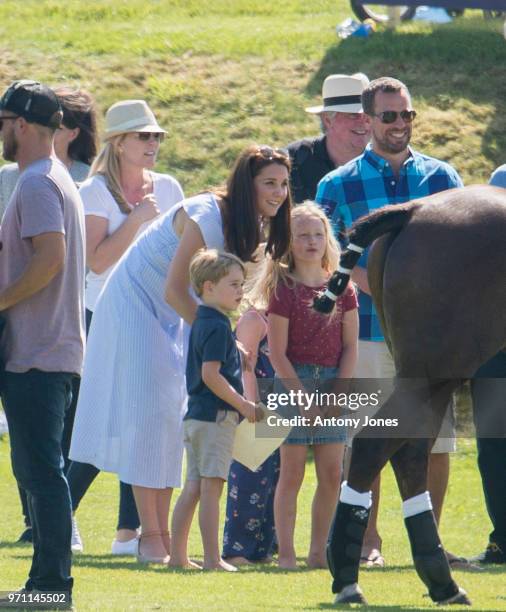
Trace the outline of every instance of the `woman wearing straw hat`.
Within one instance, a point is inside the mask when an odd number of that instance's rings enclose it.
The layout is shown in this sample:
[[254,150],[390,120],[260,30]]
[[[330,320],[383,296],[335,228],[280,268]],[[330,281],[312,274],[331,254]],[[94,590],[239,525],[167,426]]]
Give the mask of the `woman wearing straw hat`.
[[[112,105],[106,113],[105,143],[90,172],[90,178],[83,183],[80,190],[85,210],[87,263],[89,268],[85,298],[87,329],[100,294],[114,266],[135,240],[161,212],[165,212],[184,197],[178,182],[170,176],[153,172],[160,144],[166,132],[159,126],[153,113],[144,100],[125,100]],[[121,483],[119,513],[116,538],[112,546],[112,554],[136,554],[139,519],[130,484]],[[94,465],[73,461],[68,472],[68,477],[74,512],[99,471]],[[82,544],[74,523],[73,551],[82,551]]]
[[[91,463],[100,469],[118,473],[121,480],[132,484],[141,521],[142,531],[138,557],[140,561],[167,563],[169,550],[168,515],[172,488],[180,486],[183,444],[182,420],[186,410],[185,369],[188,325],[196,318],[197,302],[189,287],[189,263],[196,251],[203,247],[229,250],[245,261],[252,260],[265,230],[267,234],[266,250],[276,260],[286,252],[290,241],[289,219],[291,203],[288,185],[290,162],[286,153],[264,146],[250,146],[237,158],[225,189],[200,194],[176,205],[135,242],[113,271],[97,304],[90,330],[70,455],[72,459]],[[185,566],[191,563],[180,554],[178,563]]]

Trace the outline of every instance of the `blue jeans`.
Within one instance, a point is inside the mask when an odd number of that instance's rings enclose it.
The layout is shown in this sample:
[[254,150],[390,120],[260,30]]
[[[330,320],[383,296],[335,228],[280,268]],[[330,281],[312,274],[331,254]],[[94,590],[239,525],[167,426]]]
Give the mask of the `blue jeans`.
[[[346,430],[344,427],[330,426],[317,426],[313,427],[305,426],[294,426],[283,444],[291,444],[314,445],[334,443],[342,443],[346,441]],[[322,391],[319,385],[324,381],[338,377],[338,367],[321,366],[310,364],[292,364],[299,378],[305,385],[308,392]],[[277,386],[282,387],[278,382]]]
[[25,373],[6,372],[2,397],[9,428],[12,468],[18,484],[26,491],[28,506],[33,533],[33,558],[26,589],[35,589],[71,592],[73,581],[71,575],[71,505],[68,485],[63,470],[64,463],[61,444],[64,418],[72,396],[72,374],[60,372],[50,373],[33,369]]

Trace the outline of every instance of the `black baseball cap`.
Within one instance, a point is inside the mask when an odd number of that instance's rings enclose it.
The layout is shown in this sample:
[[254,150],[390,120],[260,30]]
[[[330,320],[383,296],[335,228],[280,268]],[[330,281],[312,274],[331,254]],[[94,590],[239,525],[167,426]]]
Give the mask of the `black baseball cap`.
[[19,80],[13,82],[5,92],[0,100],[0,110],[8,110],[23,118],[30,123],[36,123],[45,126],[55,128],[60,127],[63,116],[62,106],[53,90],[37,81],[27,80]]

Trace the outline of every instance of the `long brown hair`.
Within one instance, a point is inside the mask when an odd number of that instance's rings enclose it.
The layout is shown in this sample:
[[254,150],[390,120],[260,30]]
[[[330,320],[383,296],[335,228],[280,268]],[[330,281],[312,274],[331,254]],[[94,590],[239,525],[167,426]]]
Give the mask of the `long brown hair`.
[[[254,253],[262,239],[258,213],[256,209],[254,178],[268,165],[277,164],[284,166],[290,172],[290,161],[288,155],[283,151],[266,146],[251,145],[242,152],[236,160],[224,190],[216,192],[218,196],[222,198],[225,204],[223,211],[225,240],[228,250],[240,257],[244,261],[254,261]],[[290,242],[290,223],[291,197],[289,189],[287,196],[275,216],[268,220],[265,251],[275,260],[280,259],[288,250]]]
[[54,89],[62,107],[63,113],[63,117],[62,124],[69,129],[79,128],[79,133],[75,139],[69,144],[68,153],[69,157],[73,160],[82,162],[90,166],[97,153],[97,128],[96,109],[94,100],[90,93],[82,89],[74,89],[67,86],[59,86]]

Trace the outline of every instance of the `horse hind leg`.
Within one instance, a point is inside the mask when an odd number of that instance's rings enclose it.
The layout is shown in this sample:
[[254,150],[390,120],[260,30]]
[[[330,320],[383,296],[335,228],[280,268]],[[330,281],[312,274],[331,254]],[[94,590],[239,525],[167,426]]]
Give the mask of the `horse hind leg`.
[[458,586],[452,578],[448,561],[440,540],[427,487],[427,474],[429,450],[429,440],[409,440],[392,456],[391,461],[403,502],[403,512],[411,548],[415,568],[418,575],[427,587],[432,600],[442,605],[451,604],[470,604],[466,592]]
[[394,450],[401,444],[403,440],[363,439],[358,437],[354,439],[349,481],[342,484],[340,497],[331,529],[327,549],[327,556],[329,568],[333,577],[332,590],[336,595],[335,604],[355,603],[368,604],[358,584],[358,578],[361,552],[364,535],[367,527],[372,500],[370,488],[375,478]]

